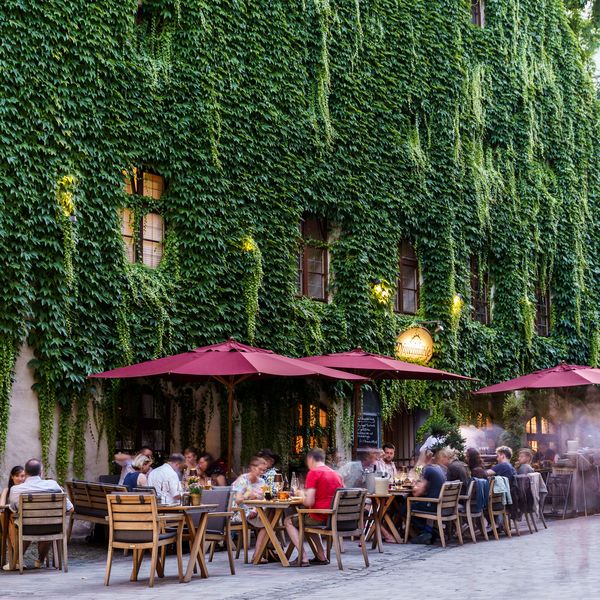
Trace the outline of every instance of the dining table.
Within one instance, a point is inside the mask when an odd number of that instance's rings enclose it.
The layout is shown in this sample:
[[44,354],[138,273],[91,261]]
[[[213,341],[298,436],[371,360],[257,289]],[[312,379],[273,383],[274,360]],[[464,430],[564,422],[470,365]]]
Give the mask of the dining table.
[[302,498],[291,498],[284,500],[275,499],[273,500],[245,500],[243,504],[252,507],[257,511],[257,514],[266,531],[266,536],[256,548],[253,563],[255,565],[260,563],[266,552],[269,541],[272,545],[283,567],[290,567],[289,558],[293,549],[290,544],[287,553],[283,548],[278,538],[276,529],[286,510],[292,507],[302,506]]
[[[170,505],[157,505],[158,514],[167,515],[171,514],[176,515],[183,515],[189,532],[191,544],[190,556],[183,581],[187,583],[191,581],[196,562],[198,562],[201,578],[208,578],[208,572],[204,550],[204,542],[208,521],[211,512],[219,506],[216,504],[188,505],[174,504]],[[198,526],[195,526],[193,516],[200,515]]]
[[383,553],[382,527],[385,526],[392,536],[397,544],[402,544],[403,540],[394,522],[390,513],[390,509],[397,503],[398,499],[409,497],[412,493],[412,488],[403,487],[393,488],[385,494],[368,494],[367,498],[371,501],[372,509],[370,517],[372,528],[367,532],[366,541],[372,540],[372,549],[377,548],[380,553]]

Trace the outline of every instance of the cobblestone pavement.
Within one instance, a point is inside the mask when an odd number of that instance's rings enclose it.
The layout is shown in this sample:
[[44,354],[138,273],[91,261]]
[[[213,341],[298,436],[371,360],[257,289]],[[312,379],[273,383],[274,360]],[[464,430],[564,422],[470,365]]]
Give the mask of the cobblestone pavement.
[[355,543],[346,543],[343,572],[339,572],[334,562],[327,567],[295,568],[284,569],[278,564],[258,566],[246,565],[240,560],[236,561],[237,576],[229,575],[225,553],[216,553],[214,562],[209,564],[210,579],[195,578],[188,584],[178,584],[174,557],[168,557],[165,579],[157,580],[153,589],[147,588],[148,558],[142,566],[139,583],[128,582],[132,557],[116,556],[109,588],[103,586],[106,550],[100,545],[92,546],[81,541],[70,546],[70,571],[66,574],[50,570],[28,570],[22,576],[17,573],[0,573],[0,598],[95,599],[118,598],[122,600],[136,598],[169,600],[195,598],[206,600],[255,600],[284,598],[290,600],[353,598],[368,600],[391,597],[407,599],[468,600],[516,598],[527,600],[579,600],[600,598],[600,516],[564,521],[551,521],[548,529],[533,535],[525,533],[518,537],[443,549],[436,546],[386,545],[384,555],[370,550],[371,568],[365,569]]

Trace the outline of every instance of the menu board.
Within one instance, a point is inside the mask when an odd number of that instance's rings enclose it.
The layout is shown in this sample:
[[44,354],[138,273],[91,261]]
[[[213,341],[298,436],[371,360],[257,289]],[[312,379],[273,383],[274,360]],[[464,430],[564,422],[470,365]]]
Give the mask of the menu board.
[[374,414],[363,414],[358,418],[357,439],[357,447],[361,449],[364,448],[376,448],[380,447],[381,416]]

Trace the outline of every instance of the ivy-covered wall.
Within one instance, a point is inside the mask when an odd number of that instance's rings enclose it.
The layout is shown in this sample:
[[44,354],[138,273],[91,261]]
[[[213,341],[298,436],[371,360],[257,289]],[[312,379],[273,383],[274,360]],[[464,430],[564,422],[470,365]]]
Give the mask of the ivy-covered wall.
[[[62,413],[56,463],[60,473],[72,459],[80,472],[90,389],[84,377],[92,372],[234,336],[291,355],[341,350],[355,346],[390,353],[398,330],[411,321],[372,299],[370,280],[396,281],[399,239],[407,236],[416,244],[423,280],[419,318],[442,320],[445,332],[436,334],[434,364],[491,382],[564,359],[582,364],[599,362],[600,238],[598,108],[594,87],[560,0],[487,0],[485,29],[470,23],[470,0],[143,0],[138,14],[138,0],[5,0],[0,8],[0,214],[0,453],[5,440],[14,359],[24,339],[33,347],[44,457],[48,462],[53,407],[58,403]],[[143,208],[124,192],[123,172],[141,164],[165,176],[169,187],[160,201],[168,232],[165,257],[157,270],[125,262],[117,209],[134,206],[138,219]],[[298,221],[306,210],[329,219],[341,234],[331,246],[332,303],[317,303],[295,297]],[[488,328],[470,319],[469,255],[477,254],[494,282],[493,323]],[[382,390],[387,415],[402,402],[428,404],[459,398],[464,389],[450,385],[397,385]],[[533,335],[533,292],[537,280],[552,290],[552,336],[543,339]],[[99,409],[110,441],[116,390],[105,390]],[[249,400],[242,414],[256,420],[258,403]],[[451,308],[457,291],[467,300],[456,315]]]

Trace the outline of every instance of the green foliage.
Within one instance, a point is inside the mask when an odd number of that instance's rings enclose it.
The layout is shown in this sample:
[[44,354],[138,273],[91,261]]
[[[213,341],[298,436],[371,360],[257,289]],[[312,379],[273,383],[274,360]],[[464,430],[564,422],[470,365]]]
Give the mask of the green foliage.
[[523,442],[523,437],[525,433],[525,404],[523,395],[511,394],[504,400],[503,413],[503,423],[505,430],[501,436],[501,443],[510,447],[515,450],[521,447]]
[[[597,361],[600,323],[599,115],[595,92],[561,0],[507,0],[487,3],[485,29],[473,28],[466,0],[314,0],[272,1],[144,0],[141,24],[136,24],[137,1],[4,0],[0,9],[0,126],[0,242],[4,284],[0,290],[0,450],[6,435],[8,399],[17,346],[25,338],[33,349],[44,458],[47,462],[55,406],[71,407],[71,429],[86,431],[87,374],[233,336],[291,355],[342,350],[355,346],[391,354],[396,334],[411,322],[371,299],[371,280],[397,280],[398,242],[405,236],[415,242],[424,281],[418,317],[441,320],[446,331],[436,335],[433,364],[492,382],[564,359],[580,363]],[[305,211],[328,218],[340,235],[330,244],[333,303],[327,304],[296,298],[297,222]],[[165,255],[158,270],[125,263],[117,210],[131,207],[137,224],[148,209],[161,208],[168,233]],[[465,391],[465,384],[384,385],[386,415],[404,405],[437,406],[456,401]],[[494,286],[493,325],[486,328],[470,320],[468,259],[474,253],[488,269]],[[152,208],[123,192],[123,171],[141,164],[166,177],[167,191]],[[552,289],[552,336],[543,340],[532,334],[532,303],[537,280]],[[110,384],[101,399],[94,396],[92,417],[112,447],[119,385]],[[244,434],[262,417],[240,396]],[[240,252],[240,240],[250,232],[257,251]],[[271,420],[270,432],[290,418],[284,407]],[[466,302],[453,314],[453,296],[459,291]],[[74,458],[80,470],[85,462],[80,445]]]

